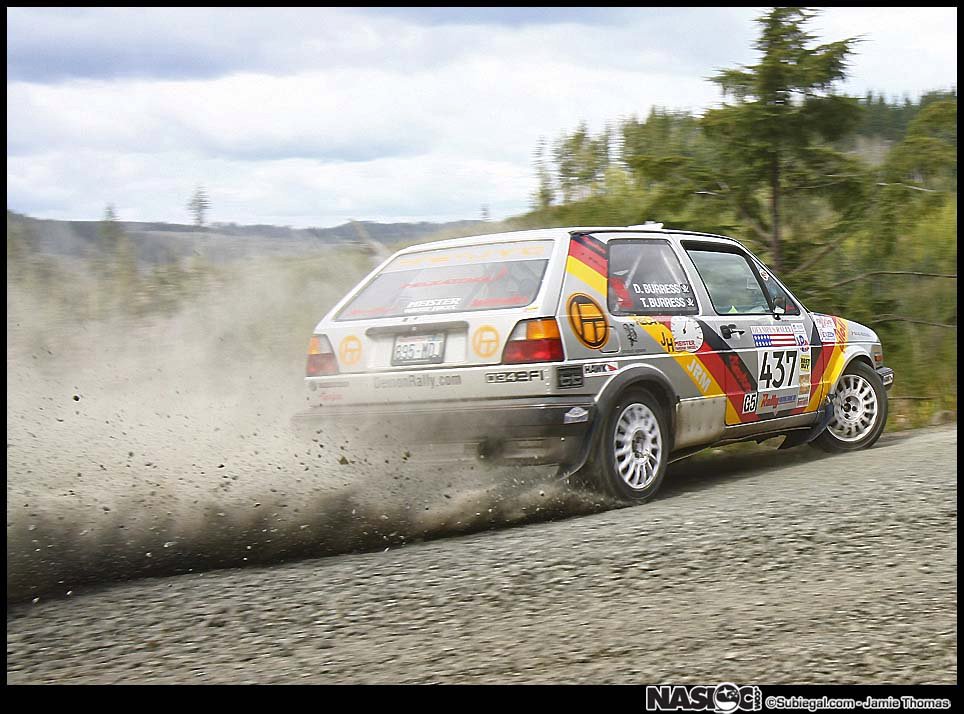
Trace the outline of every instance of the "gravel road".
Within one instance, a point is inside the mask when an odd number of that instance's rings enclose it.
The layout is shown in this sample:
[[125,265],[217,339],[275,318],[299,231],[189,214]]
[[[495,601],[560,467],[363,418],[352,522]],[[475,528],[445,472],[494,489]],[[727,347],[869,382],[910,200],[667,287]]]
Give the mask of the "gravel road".
[[871,451],[828,457],[806,448],[787,452],[768,450],[702,457],[674,465],[657,501],[640,506],[408,545],[380,552],[336,556],[277,565],[144,579],[7,608],[7,683],[638,683],[642,682],[835,683],[955,683],[957,678],[956,427],[889,434]]

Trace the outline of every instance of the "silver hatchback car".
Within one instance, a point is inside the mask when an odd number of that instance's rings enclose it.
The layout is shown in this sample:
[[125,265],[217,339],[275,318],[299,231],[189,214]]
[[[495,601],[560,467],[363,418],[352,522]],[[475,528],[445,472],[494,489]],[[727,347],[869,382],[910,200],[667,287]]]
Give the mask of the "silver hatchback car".
[[294,420],[311,430],[327,424],[367,435],[389,429],[413,443],[425,443],[454,459],[479,459],[504,463],[558,464],[559,474],[628,502],[645,500],[656,494],[670,462],[713,445],[785,435],[781,449],[810,442],[833,452],[871,447],[884,429],[893,370],[883,366],[883,350],[875,332],[844,318],[809,312],[775,275],[733,238],[647,225],[534,230],[478,236],[414,246],[396,253],[343,298],[318,324],[310,341],[306,375],[310,406]]

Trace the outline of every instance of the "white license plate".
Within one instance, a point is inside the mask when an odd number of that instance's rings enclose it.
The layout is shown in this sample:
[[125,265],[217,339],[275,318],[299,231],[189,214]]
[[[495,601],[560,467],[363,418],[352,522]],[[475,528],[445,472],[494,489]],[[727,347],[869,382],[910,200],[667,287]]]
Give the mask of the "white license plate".
[[434,364],[443,362],[445,341],[445,333],[435,333],[437,334],[402,336],[396,336],[394,344],[391,363],[393,366],[419,364]]

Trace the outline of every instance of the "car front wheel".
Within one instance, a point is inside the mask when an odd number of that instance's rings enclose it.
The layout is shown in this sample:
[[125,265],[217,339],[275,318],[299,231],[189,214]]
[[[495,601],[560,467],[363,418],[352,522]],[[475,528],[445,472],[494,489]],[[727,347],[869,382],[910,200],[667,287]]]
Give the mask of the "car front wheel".
[[854,451],[872,446],[879,438],[885,426],[888,408],[886,390],[880,377],[872,368],[860,361],[851,364],[840,378],[832,398],[834,414],[826,429],[812,444],[828,452],[841,452]]
[[601,492],[626,502],[643,502],[655,495],[665,475],[670,441],[666,418],[656,398],[645,389],[630,389],[623,393],[609,411],[590,461],[580,475],[580,481]]

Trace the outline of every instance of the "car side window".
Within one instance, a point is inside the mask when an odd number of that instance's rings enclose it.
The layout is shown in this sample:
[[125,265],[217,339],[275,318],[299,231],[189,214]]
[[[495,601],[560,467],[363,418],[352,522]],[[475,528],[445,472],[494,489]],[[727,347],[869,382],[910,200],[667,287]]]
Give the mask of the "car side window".
[[765,294],[747,258],[738,252],[691,248],[687,248],[687,253],[695,265],[710,296],[715,311],[719,314],[769,314],[771,310],[769,299]]
[[698,314],[699,307],[692,287],[675,252],[667,241],[648,239],[623,239],[609,241],[608,303],[610,312],[615,315],[679,315]]
[[786,290],[769,270],[764,267],[760,267],[759,273],[769,294],[771,304],[775,304],[775,299],[782,296],[785,300],[786,305],[785,314],[795,316],[801,314],[797,305]]

